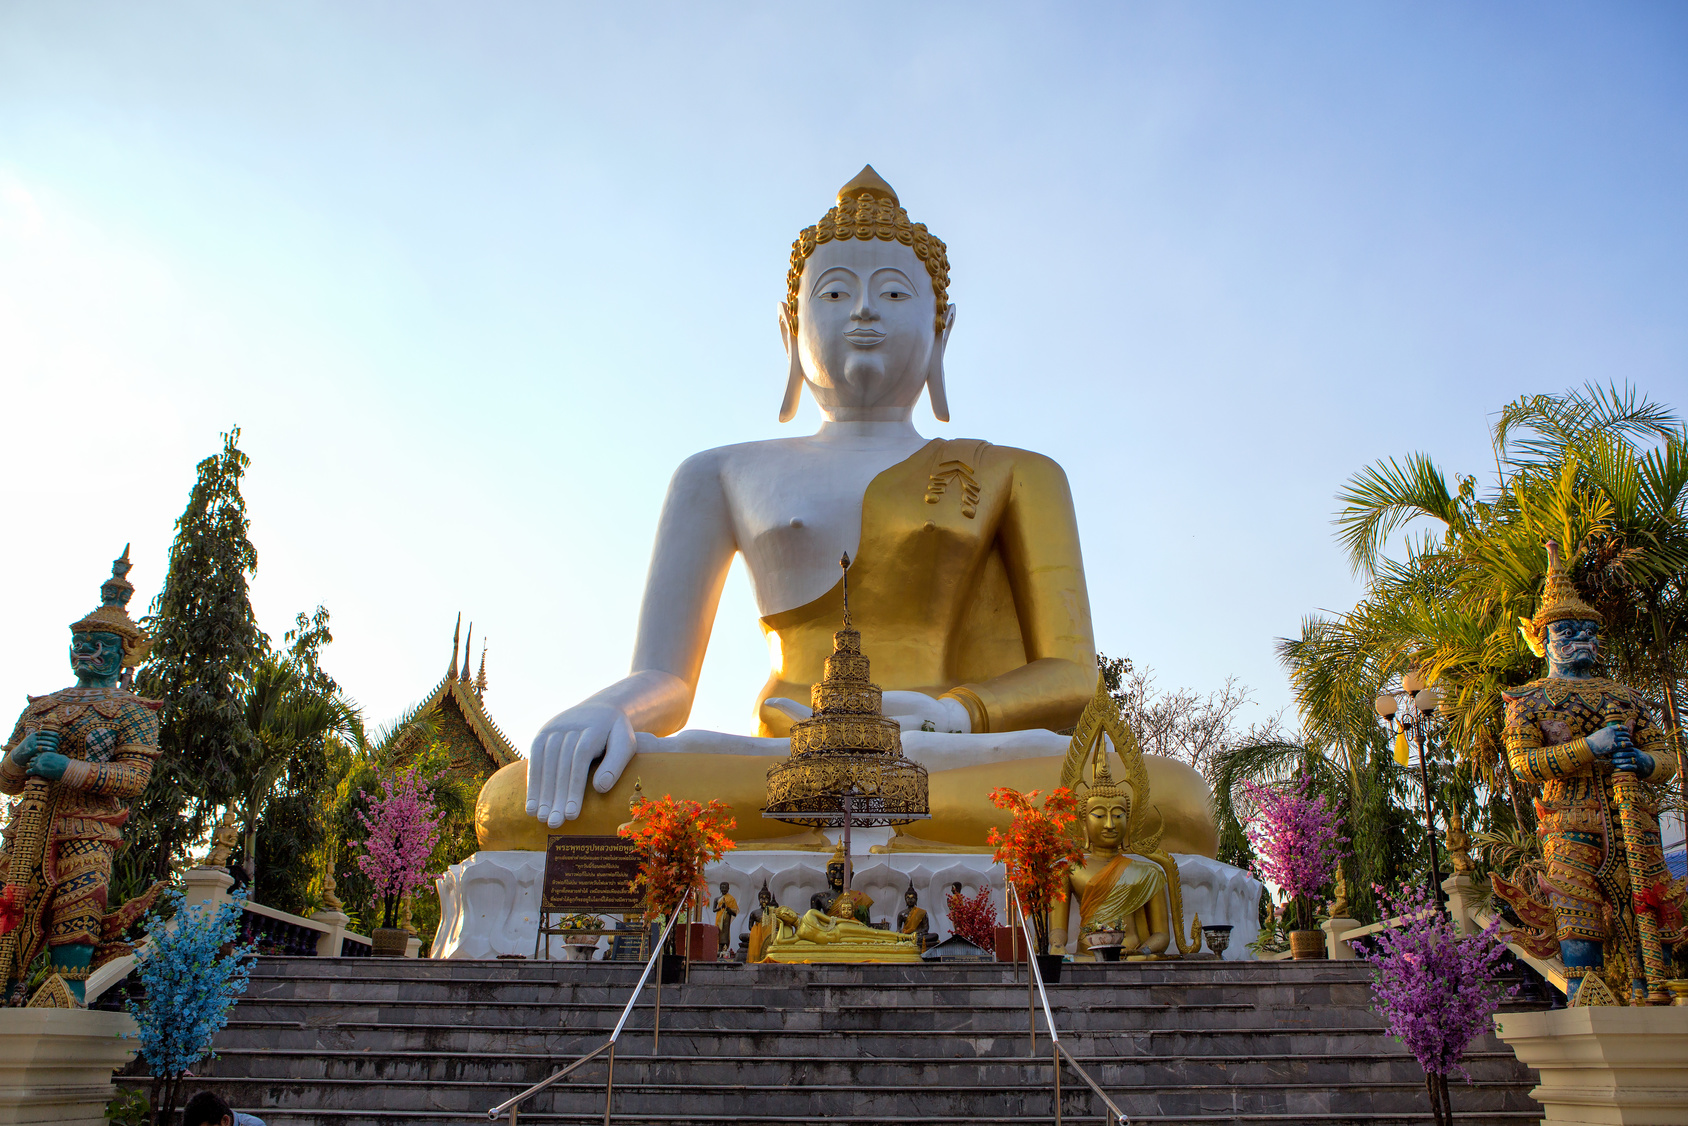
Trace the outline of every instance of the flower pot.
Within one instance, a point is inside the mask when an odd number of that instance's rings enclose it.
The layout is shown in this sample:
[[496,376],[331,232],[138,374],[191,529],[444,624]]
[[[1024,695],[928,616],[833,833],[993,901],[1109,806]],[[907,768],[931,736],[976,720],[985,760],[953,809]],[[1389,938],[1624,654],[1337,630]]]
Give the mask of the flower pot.
[[1049,985],[1059,983],[1065,956],[1058,954],[1038,954],[1037,959],[1038,970],[1044,984]]
[[1017,927],[996,926],[994,933],[994,942],[996,959],[1001,962],[1015,962],[1024,961],[1027,955],[1027,950],[1023,932]]
[[1229,944],[1232,929],[1233,925],[1213,925],[1202,927],[1208,950],[1217,956],[1222,957]]
[[685,977],[687,960],[684,955],[664,953],[659,967],[660,983],[669,985],[681,983]]
[[378,927],[371,932],[371,952],[373,956],[390,957],[403,957],[410,937],[409,932],[401,928]]
[[1321,930],[1294,930],[1289,932],[1290,948],[1293,960],[1314,960],[1326,958],[1327,954],[1325,936]]
[[718,929],[714,924],[700,923],[682,923],[676,925],[674,932],[674,947],[688,956],[692,961],[713,962],[718,960]]

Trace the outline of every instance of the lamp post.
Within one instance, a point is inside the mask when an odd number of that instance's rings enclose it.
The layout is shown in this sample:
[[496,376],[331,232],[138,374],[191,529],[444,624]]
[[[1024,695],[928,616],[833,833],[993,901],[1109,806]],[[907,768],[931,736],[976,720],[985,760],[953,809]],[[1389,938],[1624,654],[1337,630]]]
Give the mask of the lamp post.
[[1378,695],[1373,707],[1392,735],[1398,723],[1402,732],[1409,734],[1417,744],[1424,801],[1425,836],[1431,896],[1435,902],[1441,902],[1441,882],[1436,847],[1436,835],[1426,748],[1428,733],[1440,703],[1440,693],[1436,688],[1426,685],[1418,670],[1410,670],[1403,675],[1400,698],[1387,691]]

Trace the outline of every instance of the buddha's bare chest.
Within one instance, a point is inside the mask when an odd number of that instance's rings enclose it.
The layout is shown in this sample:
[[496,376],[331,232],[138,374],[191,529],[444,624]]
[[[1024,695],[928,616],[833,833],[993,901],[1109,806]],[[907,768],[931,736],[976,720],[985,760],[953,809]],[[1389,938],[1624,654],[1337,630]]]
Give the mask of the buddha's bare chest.
[[723,485],[732,520],[736,544],[745,559],[764,616],[804,604],[828,591],[838,582],[840,553],[856,554],[861,540],[863,503],[868,486],[881,472],[907,459],[919,447],[864,450],[818,448],[781,444],[740,453],[723,467]]

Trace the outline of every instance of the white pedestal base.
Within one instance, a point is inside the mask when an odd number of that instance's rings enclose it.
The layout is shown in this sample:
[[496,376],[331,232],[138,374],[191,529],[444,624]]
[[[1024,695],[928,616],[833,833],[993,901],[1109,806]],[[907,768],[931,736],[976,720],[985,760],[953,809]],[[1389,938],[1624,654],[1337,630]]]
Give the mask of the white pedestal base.
[[[504,955],[533,956],[545,854],[531,851],[483,851],[450,868],[436,882],[443,916],[430,955],[435,958],[489,959]],[[988,882],[1002,919],[1006,919],[1003,872],[986,854],[908,853],[870,854],[862,850],[853,860],[853,887],[873,897],[872,919],[894,922],[912,882],[934,933],[946,938],[951,931],[945,902],[951,885],[959,881],[970,896]],[[811,896],[823,890],[828,852],[735,850],[704,873],[712,901],[722,880],[728,882],[741,910],[732,923],[728,949],[735,952],[764,879],[777,902],[801,911],[809,908]],[[1259,882],[1245,872],[1198,855],[1176,854],[1181,877],[1186,932],[1197,914],[1204,925],[1231,924],[1233,928],[1226,960],[1245,960],[1253,956],[1246,946],[1258,936]],[[552,959],[563,960],[562,943],[553,942]],[[868,833],[864,831],[857,848],[866,849]]]
[[1547,1112],[1542,1126],[1629,1126],[1681,1126],[1688,1121],[1688,1007],[1591,1007],[1495,1016],[1496,1035],[1511,1047],[1520,1062],[1540,1073],[1540,1084],[1530,1094]]
[[99,1011],[14,1008],[0,1018],[0,1125],[51,1123],[57,1126],[106,1126],[105,1106],[115,1094],[111,1073],[125,1065],[139,1047],[136,1024],[129,1014]]

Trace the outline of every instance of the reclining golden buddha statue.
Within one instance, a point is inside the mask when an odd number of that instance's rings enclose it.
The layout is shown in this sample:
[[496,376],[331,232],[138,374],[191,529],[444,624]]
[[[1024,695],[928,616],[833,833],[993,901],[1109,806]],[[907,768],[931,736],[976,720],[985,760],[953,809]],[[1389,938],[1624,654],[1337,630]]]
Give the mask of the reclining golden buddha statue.
[[[838,553],[849,552],[857,627],[873,650],[885,711],[903,729],[905,755],[930,771],[931,820],[891,840],[891,849],[986,851],[985,833],[1007,820],[985,797],[993,787],[1048,788],[1068,744],[1057,732],[1075,723],[1096,681],[1096,655],[1075,513],[1064,471],[1043,455],[972,439],[925,439],[913,427],[912,412],[924,389],[937,419],[949,420],[943,355],[955,322],[946,246],[904,211],[893,189],[869,167],[839,191],[836,205],[794,242],[779,323],[789,363],[780,420],[790,420],[806,387],[826,420],[814,435],[715,447],[684,460],[671,482],[656,536],[629,675],[555,716],[535,735],[527,761],[503,768],[487,782],[477,806],[477,829],[482,849],[544,849],[547,833],[607,835],[622,821],[635,775],[649,792],[725,801],[736,809],[740,847],[772,846],[791,827],[757,817],[774,757],[788,754],[788,731],[810,711],[793,699],[821,678],[842,606]],[[735,554],[745,559],[771,652],[772,672],[757,698],[755,736],[685,729],[725,577]],[[1217,844],[1205,782],[1193,769],[1171,760],[1149,759],[1168,849],[1214,856]],[[812,833],[805,847],[832,847]]]

